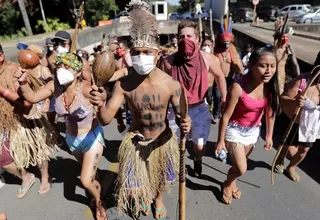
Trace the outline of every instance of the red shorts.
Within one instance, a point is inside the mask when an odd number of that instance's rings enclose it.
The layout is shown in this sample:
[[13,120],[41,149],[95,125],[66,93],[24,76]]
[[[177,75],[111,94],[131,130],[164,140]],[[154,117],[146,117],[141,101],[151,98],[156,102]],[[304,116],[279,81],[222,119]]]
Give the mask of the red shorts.
[[10,164],[13,162],[13,158],[11,156],[9,146],[10,148],[10,145],[8,141],[5,142],[1,144],[4,146],[1,146],[0,151],[0,168]]

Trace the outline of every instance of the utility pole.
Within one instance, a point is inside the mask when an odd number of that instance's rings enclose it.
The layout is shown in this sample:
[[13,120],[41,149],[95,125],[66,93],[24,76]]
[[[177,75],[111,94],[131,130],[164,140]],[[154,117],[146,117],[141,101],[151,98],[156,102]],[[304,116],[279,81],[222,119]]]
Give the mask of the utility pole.
[[39,0],[39,3],[42,16],[44,23],[44,27],[46,27],[45,30],[47,33],[47,26],[48,28],[47,23],[44,11],[43,7],[42,0]]

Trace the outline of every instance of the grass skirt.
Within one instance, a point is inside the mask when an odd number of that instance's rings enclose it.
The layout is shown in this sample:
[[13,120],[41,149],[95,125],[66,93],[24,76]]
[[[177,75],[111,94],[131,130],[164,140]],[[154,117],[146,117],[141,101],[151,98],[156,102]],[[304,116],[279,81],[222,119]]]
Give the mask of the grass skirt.
[[35,113],[31,118],[27,119],[23,119],[16,130],[10,130],[10,145],[11,155],[13,158],[18,169],[27,168],[31,165],[32,166],[40,165],[44,160],[49,160],[52,153],[58,149],[57,142],[57,134],[52,126],[45,116],[40,113]]
[[133,214],[136,215],[139,213],[140,209],[138,204],[140,200],[146,202],[154,200],[158,192],[169,188],[170,184],[175,181],[179,170],[179,146],[176,137],[170,129],[166,129],[156,140],[144,141],[140,141],[135,138],[136,134],[132,132],[128,132],[125,136],[120,146],[118,157],[119,157],[119,173],[116,181],[117,197],[117,204],[120,214],[127,212],[127,208],[131,209]]

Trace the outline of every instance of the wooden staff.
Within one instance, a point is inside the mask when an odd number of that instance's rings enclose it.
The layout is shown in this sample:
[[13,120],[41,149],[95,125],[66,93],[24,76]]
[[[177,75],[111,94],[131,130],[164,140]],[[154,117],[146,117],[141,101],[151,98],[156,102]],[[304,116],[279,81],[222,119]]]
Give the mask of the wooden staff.
[[199,35],[201,36],[199,36],[201,41],[202,39],[202,30],[203,32],[202,23],[202,14],[201,13],[197,14],[199,15],[198,20],[199,18],[199,33],[200,31]]
[[[186,180],[185,173],[186,175],[185,161],[186,141],[186,135],[182,130],[181,125],[180,127],[181,134],[180,141],[180,159],[179,180],[179,220],[185,220],[186,218]],[[181,120],[186,119],[186,118],[188,114],[188,108],[186,95],[184,90],[182,88],[182,92],[180,98],[180,102]]]
[[210,32],[213,43],[215,41],[213,27],[212,11],[211,7],[209,12],[210,16]]
[[76,24],[75,29],[72,40],[72,44],[70,50],[70,52],[74,53],[75,51],[76,44],[77,40],[77,36],[78,36],[79,29],[81,26],[81,22],[83,18],[84,14],[84,2],[83,0],[79,10],[80,13],[79,14],[75,14],[76,20]]
[[281,39],[283,35],[284,31],[288,21],[288,14],[286,14],[285,20],[283,25],[281,31],[280,35],[278,36],[276,48],[277,49],[281,47]]
[[[285,133],[282,141],[280,146],[279,147],[275,156],[272,164],[271,175],[271,181],[272,185],[275,183],[274,178],[274,171],[275,165],[280,154],[286,141],[298,116],[300,112],[301,108],[302,107],[297,107],[295,110],[293,117]],[[312,85],[315,80],[320,74],[320,69],[311,79],[307,86],[303,92],[303,96],[305,96],[307,91],[311,85]],[[316,66],[311,72],[311,76],[312,74],[316,68],[320,67],[320,66]]]

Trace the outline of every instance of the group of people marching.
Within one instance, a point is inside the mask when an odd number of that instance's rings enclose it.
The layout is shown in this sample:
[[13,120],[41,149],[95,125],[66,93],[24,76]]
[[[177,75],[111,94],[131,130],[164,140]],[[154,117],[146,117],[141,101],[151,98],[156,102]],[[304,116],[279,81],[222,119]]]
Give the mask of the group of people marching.
[[[35,176],[25,170],[30,166],[38,166],[41,172],[41,181],[39,193],[43,194],[51,190],[51,179],[48,172],[48,163],[51,154],[57,150],[62,142],[56,122],[56,114],[64,118],[66,129],[65,142],[82,167],[80,179],[83,185],[94,198],[90,204],[96,206],[96,219],[107,219],[105,207],[101,198],[101,179],[96,174],[104,148],[108,151],[104,137],[103,126],[108,125],[116,116],[120,133],[125,130],[121,109],[124,103],[127,115],[127,122],[130,126],[124,135],[118,154],[119,167],[117,171],[116,186],[116,203],[120,213],[128,213],[128,209],[136,216],[141,212],[147,216],[154,205],[154,219],[166,219],[167,210],[163,201],[163,193],[177,178],[179,167],[179,133],[188,134],[193,143],[194,157],[194,174],[199,177],[202,173],[202,161],[209,136],[212,121],[220,124],[215,153],[218,157],[223,152],[227,152],[233,162],[221,189],[222,200],[227,204],[241,197],[241,192],[235,181],[246,172],[248,158],[259,138],[263,115],[266,123],[265,149],[270,150],[273,146],[273,135],[276,116],[283,123],[289,124],[297,107],[302,107],[301,113],[294,125],[282,154],[278,159],[275,171],[279,173],[287,172],[293,181],[301,179],[296,172],[296,167],[304,158],[320,134],[319,82],[318,77],[309,85],[310,80],[316,72],[301,74],[298,67],[293,68],[296,76],[291,82],[286,83],[286,71],[284,67],[288,56],[295,58],[288,41],[291,30],[285,27],[281,21],[276,25],[275,48],[269,45],[254,51],[249,50],[241,57],[233,43],[234,39],[230,22],[226,20],[221,22],[222,31],[215,41],[206,35],[199,46],[200,34],[196,23],[189,20],[179,23],[177,38],[160,53],[155,17],[149,11],[149,6],[143,1],[130,2],[128,8],[133,26],[130,30],[132,48],[128,49],[126,42],[111,41],[107,49],[115,54],[116,71],[109,82],[114,82],[112,92],[106,91],[104,87],[94,86],[90,64],[95,59],[82,50],[75,53],[71,50],[71,35],[64,31],[57,32],[54,38],[46,41],[48,52],[44,54],[41,49],[35,45],[29,45],[26,49],[38,55],[38,65],[30,70],[5,59],[4,52],[0,46],[0,101],[2,109],[0,113],[0,168],[22,179],[22,183],[17,194],[17,198],[23,198],[35,182]],[[188,116],[184,118],[180,115],[185,110],[180,98],[183,92],[187,96]],[[291,163],[285,168],[283,162],[287,155]],[[319,56],[314,66],[320,65]],[[212,114],[209,107],[213,102]]]

